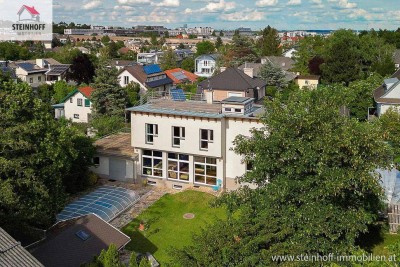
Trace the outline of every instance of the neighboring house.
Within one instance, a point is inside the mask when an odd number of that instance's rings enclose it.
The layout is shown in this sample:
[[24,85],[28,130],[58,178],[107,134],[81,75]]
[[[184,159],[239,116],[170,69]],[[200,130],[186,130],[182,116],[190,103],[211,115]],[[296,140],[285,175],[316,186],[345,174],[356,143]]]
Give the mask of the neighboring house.
[[288,58],[292,58],[291,59],[295,56],[293,55],[298,51],[294,48],[292,48],[288,50],[283,53],[283,56]]
[[11,63],[10,66],[15,70],[16,76],[33,87],[37,87],[42,84],[46,83],[50,84],[60,80],[65,80],[70,67],[70,65],[66,64],[62,64],[55,60],[51,58],[47,58],[45,59],[40,59],[24,61],[19,61]]
[[98,140],[95,142],[96,150],[96,154],[94,158],[94,166],[90,168],[93,172],[104,178],[127,182],[133,182],[137,180],[137,167],[138,155],[134,153],[134,149],[131,145],[131,133],[119,133],[121,134],[110,135]]
[[8,75],[12,80],[17,81],[17,77],[14,70],[10,67],[9,66],[7,61],[0,61],[0,74],[3,75]]
[[122,70],[123,68],[136,65],[137,63],[131,60],[126,60],[114,59],[110,61],[110,63],[109,67],[114,67],[118,69],[118,71]]
[[198,93],[206,94],[206,91],[212,90],[214,91],[213,100],[218,101],[222,101],[222,100],[232,96],[243,97],[247,97],[254,98],[255,101],[262,99],[265,95],[266,82],[258,78],[253,76],[253,71],[251,68],[247,68],[243,71],[236,68],[228,68],[225,70],[221,69],[222,72],[210,78],[199,83],[198,89]]
[[185,83],[193,83],[197,81],[198,77],[198,76],[188,71],[184,70],[180,68],[176,68],[174,69],[166,70],[164,71],[167,76],[172,80],[174,85]]
[[158,51],[152,51],[154,52],[142,53],[138,53],[137,56],[137,62],[143,64],[156,64],[160,63],[160,58],[162,57],[163,53],[164,52]]
[[316,75],[298,75],[295,79],[294,81],[299,87],[301,89],[305,87],[307,87],[311,89],[314,89],[318,87],[320,79],[320,76]]
[[123,87],[127,86],[131,82],[140,84],[141,89],[141,93],[147,92],[148,89],[151,89],[157,92],[168,92],[171,87],[172,87],[173,81],[163,72],[159,66],[154,64],[155,65],[145,65],[147,66],[138,65],[125,67],[118,75],[120,81],[120,85]]
[[90,96],[94,90],[92,87],[86,86],[88,87],[83,87],[76,89],[69,94],[58,104],[52,105],[55,110],[55,117],[56,119],[64,117],[73,121],[74,122],[84,123],[88,123],[91,119],[92,109],[92,104],[90,100]]
[[90,50],[88,48],[82,47],[77,47],[74,49],[77,49],[84,54],[90,54]]
[[400,70],[399,68],[389,79],[385,79],[383,84],[374,91],[374,99],[377,104],[377,116],[379,117],[387,111],[390,107],[396,108],[400,108]]
[[139,175],[147,179],[148,184],[178,189],[194,187],[210,187],[216,190],[220,189],[233,190],[239,187],[234,178],[242,175],[252,167],[244,162],[242,157],[230,149],[234,146],[233,142],[237,135],[250,136],[253,128],[261,129],[263,126],[257,115],[264,113],[263,107],[254,104],[252,98],[240,97],[230,97],[220,102],[212,102],[214,91],[207,91],[207,101],[185,101],[183,96],[175,101],[164,97],[140,106],[126,109],[131,113],[132,145],[135,149],[135,153],[139,154]]
[[32,253],[40,262],[46,266],[69,267],[78,267],[85,263],[90,263],[94,257],[99,255],[103,249],[107,249],[109,245],[114,244],[118,250],[122,250],[131,239],[119,230],[108,223],[95,214],[90,214],[68,220],[59,222],[46,231],[46,238],[35,245],[32,249]]
[[20,242],[18,242],[12,237],[3,229],[0,226],[0,266],[9,267],[44,267],[44,265],[42,264],[23,247]]
[[175,49],[174,51],[176,55],[177,60],[180,61],[184,60],[184,59],[189,57],[193,57],[194,53],[191,49]]
[[296,78],[297,74],[289,70],[293,67],[293,65],[294,61],[290,58],[282,57],[266,57],[262,59],[261,58],[261,63],[247,63],[243,64],[238,67],[240,70],[244,70],[245,68],[249,68],[253,69],[253,75],[256,77],[260,77],[260,75],[261,69],[264,64],[268,62],[272,63],[272,65],[281,69],[285,75],[285,79],[288,83],[292,81]]
[[214,73],[216,69],[216,62],[219,56],[220,55],[214,54],[210,54],[208,55],[202,55],[196,58],[195,61],[195,74],[200,77],[211,77]]
[[396,49],[398,50],[395,50],[393,58],[395,65],[396,69],[399,69],[400,67],[400,49]]

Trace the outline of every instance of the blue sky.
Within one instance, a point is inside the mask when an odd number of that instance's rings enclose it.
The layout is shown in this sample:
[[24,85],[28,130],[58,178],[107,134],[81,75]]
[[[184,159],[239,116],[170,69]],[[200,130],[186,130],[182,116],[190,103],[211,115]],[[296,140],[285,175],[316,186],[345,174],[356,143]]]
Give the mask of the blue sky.
[[165,25],[173,29],[187,23],[189,27],[200,26],[209,26],[219,29],[234,29],[238,27],[250,27],[257,30],[270,25],[280,30],[309,29],[328,29],[349,28],[361,30],[375,28],[397,29],[400,25],[400,7],[399,0],[257,0],[253,1],[249,0],[82,0],[53,0],[53,20],[57,22],[62,21],[84,23],[95,25],[124,26],[147,25]]

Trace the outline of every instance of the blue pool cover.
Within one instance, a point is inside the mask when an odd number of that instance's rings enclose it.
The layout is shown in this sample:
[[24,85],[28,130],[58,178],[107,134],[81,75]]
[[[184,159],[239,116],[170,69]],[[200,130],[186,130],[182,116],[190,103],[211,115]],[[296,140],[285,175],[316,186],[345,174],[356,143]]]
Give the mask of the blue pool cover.
[[120,213],[135,203],[139,200],[139,195],[134,192],[134,191],[119,187],[111,186],[102,186],[96,190],[82,197],[66,206],[62,212],[57,215],[57,221],[61,221],[93,213],[97,215],[108,222],[115,218]]

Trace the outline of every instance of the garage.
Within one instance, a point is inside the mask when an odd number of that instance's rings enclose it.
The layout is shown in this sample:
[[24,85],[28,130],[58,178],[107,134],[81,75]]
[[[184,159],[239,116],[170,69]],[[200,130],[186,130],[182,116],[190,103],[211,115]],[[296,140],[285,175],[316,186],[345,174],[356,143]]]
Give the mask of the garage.
[[[126,160],[122,159],[114,158],[109,158],[109,178],[112,179],[120,181],[125,181],[126,177],[127,170],[126,169],[126,164],[127,166]],[[134,177],[129,177],[132,178]]]

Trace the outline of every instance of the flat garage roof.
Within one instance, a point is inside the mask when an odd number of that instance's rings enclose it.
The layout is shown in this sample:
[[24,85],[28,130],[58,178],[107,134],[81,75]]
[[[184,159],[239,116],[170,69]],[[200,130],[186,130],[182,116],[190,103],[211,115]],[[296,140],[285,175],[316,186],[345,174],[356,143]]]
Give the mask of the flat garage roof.
[[108,222],[115,218],[120,213],[138,201],[140,197],[138,194],[131,190],[120,187],[112,186],[103,186],[90,193],[67,205],[62,212],[57,215],[57,221],[62,221],[93,213],[97,215]]

